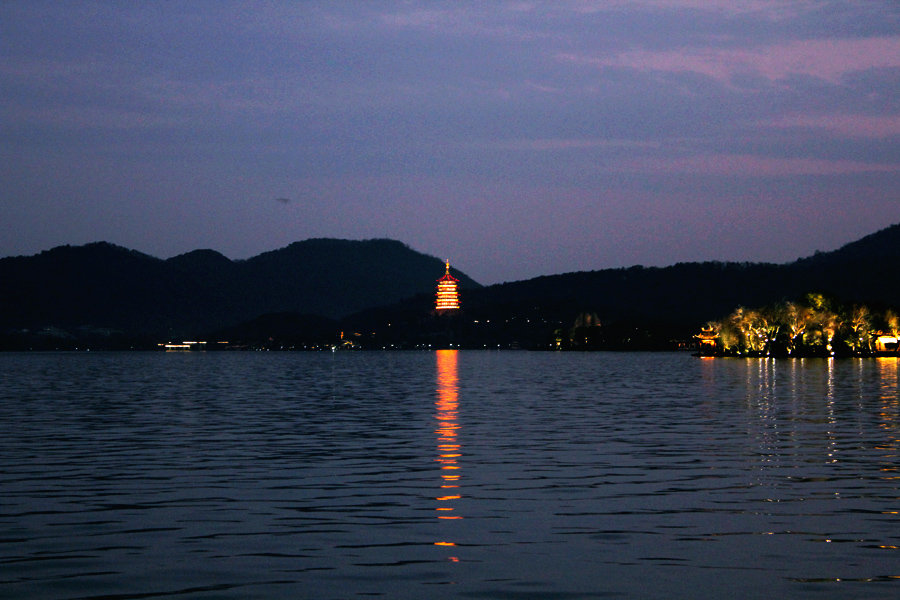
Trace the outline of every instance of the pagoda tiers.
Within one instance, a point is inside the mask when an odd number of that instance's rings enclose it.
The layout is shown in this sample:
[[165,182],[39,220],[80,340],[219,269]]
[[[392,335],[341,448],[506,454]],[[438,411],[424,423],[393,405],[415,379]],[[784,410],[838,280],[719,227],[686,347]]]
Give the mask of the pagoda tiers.
[[454,310],[459,309],[458,279],[454,278],[449,271],[449,259],[446,263],[446,270],[444,275],[437,282],[436,307],[437,311]]

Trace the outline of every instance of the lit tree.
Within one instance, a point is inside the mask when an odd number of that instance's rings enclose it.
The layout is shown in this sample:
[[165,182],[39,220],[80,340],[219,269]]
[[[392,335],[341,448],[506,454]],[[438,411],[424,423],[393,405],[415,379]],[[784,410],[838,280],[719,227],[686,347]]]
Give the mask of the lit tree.
[[877,333],[874,325],[878,324],[882,333],[900,337],[900,315],[890,309],[882,315],[873,314],[865,305],[855,305],[848,310],[838,306],[821,294],[808,294],[804,302],[786,302],[767,308],[757,309],[737,308],[726,318],[718,322],[709,322],[703,329],[704,336],[714,333],[719,343],[719,350],[726,354],[776,355],[782,353],[789,355],[812,353],[830,355],[847,352],[857,355],[866,355],[874,351]]
[[721,322],[716,321],[707,323],[706,327],[717,333],[721,344],[722,350],[727,353],[737,352],[740,342],[740,336],[733,324],[729,321]]
[[853,307],[849,317],[844,323],[846,329],[845,340],[847,344],[854,352],[859,353],[865,351],[871,351],[873,342],[872,318],[869,309],[864,306],[858,305]]
[[840,324],[839,318],[836,314],[829,311],[824,311],[815,313],[813,332],[813,345],[818,345],[823,346],[826,352],[833,353],[833,343]]
[[813,311],[808,307],[799,305],[792,302],[786,302],[780,313],[781,318],[787,338],[787,350],[788,354],[792,354],[796,348],[798,342],[802,342],[803,335],[813,321],[814,317]]
[[896,337],[900,337],[900,315],[889,309],[885,314],[884,319],[886,326],[885,333]]
[[769,317],[763,310],[747,310],[739,306],[728,318],[725,323],[717,324],[720,333],[723,346],[727,351],[733,349],[738,353],[767,354],[771,353],[771,345],[777,334],[780,325],[777,320]]
[[759,311],[753,310],[749,310],[744,313],[744,327],[745,327],[748,349],[755,353],[759,353],[763,351],[766,341],[766,334],[767,324],[764,318]]
[[729,317],[727,322],[733,332],[736,339],[735,348],[738,354],[748,349],[749,340],[746,315],[743,307],[738,307]]
[[804,343],[813,347],[820,347],[828,354],[833,354],[833,344],[841,322],[838,314],[832,310],[830,301],[824,295],[816,293],[807,294],[807,301],[812,312],[811,321],[803,337]]
[[770,354],[771,344],[774,340],[779,328],[778,323],[774,320],[769,318],[763,310],[749,310],[743,312],[743,318],[741,321],[748,350],[757,354]]

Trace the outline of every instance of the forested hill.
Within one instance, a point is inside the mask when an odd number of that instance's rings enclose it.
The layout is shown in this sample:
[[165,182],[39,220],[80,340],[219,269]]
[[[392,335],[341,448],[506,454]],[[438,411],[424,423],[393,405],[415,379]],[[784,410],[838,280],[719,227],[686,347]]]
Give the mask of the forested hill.
[[[587,324],[602,336],[602,348],[665,348],[673,339],[688,340],[707,321],[723,318],[739,306],[762,307],[815,292],[845,304],[862,303],[875,310],[900,309],[900,223],[834,250],[784,264],[704,262],[657,268],[636,267],[561,274],[483,287],[456,270],[452,273],[462,281],[462,311],[438,316],[433,310],[434,284],[444,271],[443,262],[392,240],[353,241],[322,239],[304,241],[245,260],[231,260],[213,250],[199,250],[165,260],[105,243],[51,249],[34,256],[0,259],[0,347],[32,347],[36,335],[98,342],[94,347],[128,347],[106,342],[117,335],[130,339],[141,336],[154,341],[200,336],[240,339],[251,345],[275,343],[275,347],[302,347],[308,342],[331,344],[343,330],[363,347],[419,347],[443,343],[474,347],[499,346],[541,348]],[[75,347],[54,342],[39,347]]]
[[720,318],[739,306],[761,306],[786,299],[798,299],[811,292],[823,293],[846,303],[866,303],[874,306],[900,306],[900,223],[830,252],[817,252],[814,256],[785,264],[707,262],[699,263],[684,263],[662,268],[634,267],[562,274],[491,286],[468,295],[467,309],[476,312],[539,315],[546,319],[556,319],[567,322],[583,311],[595,313],[605,322],[621,320],[663,322],[687,331],[710,319]]
[[[360,241],[314,238],[244,260],[232,260],[212,250],[198,250],[165,260],[104,242],[58,247],[33,256],[0,259],[0,332],[49,329],[73,335],[109,330],[162,337],[190,336],[252,319],[268,313],[289,312],[336,318],[370,307],[394,303],[406,297],[433,292],[435,281],[445,272],[442,260],[415,251],[400,242],[383,239]],[[459,271],[451,270],[465,289],[476,289],[480,285]]]

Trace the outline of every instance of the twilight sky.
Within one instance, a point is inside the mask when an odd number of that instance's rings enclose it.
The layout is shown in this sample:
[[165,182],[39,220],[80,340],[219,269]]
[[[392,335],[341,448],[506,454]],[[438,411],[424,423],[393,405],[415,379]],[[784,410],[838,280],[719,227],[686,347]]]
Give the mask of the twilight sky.
[[206,247],[240,259],[311,237],[394,238],[441,258],[486,284],[570,271],[708,260],[790,261],[818,250],[829,250],[900,221],[900,2],[884,1],[656,0],[461,2],[52,2],[3,0],[0,14],[0,256],[34,253],[59,245],[105,240],[163,258]]

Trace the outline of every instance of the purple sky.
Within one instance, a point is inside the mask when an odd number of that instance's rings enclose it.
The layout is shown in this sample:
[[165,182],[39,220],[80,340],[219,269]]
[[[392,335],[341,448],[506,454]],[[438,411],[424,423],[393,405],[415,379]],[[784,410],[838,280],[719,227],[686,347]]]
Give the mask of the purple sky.
[[0,6],[0,256],[35,253],[57,245],[105,240],[163,258],[206,247],[240,259],[311,237],[392,238],[444,259],[484,284],[570,271],[708,260],[790,261],[818,250],[829,250],[900,221],[900,2],[700,0],[529,2],[50,2],[5,0]]

